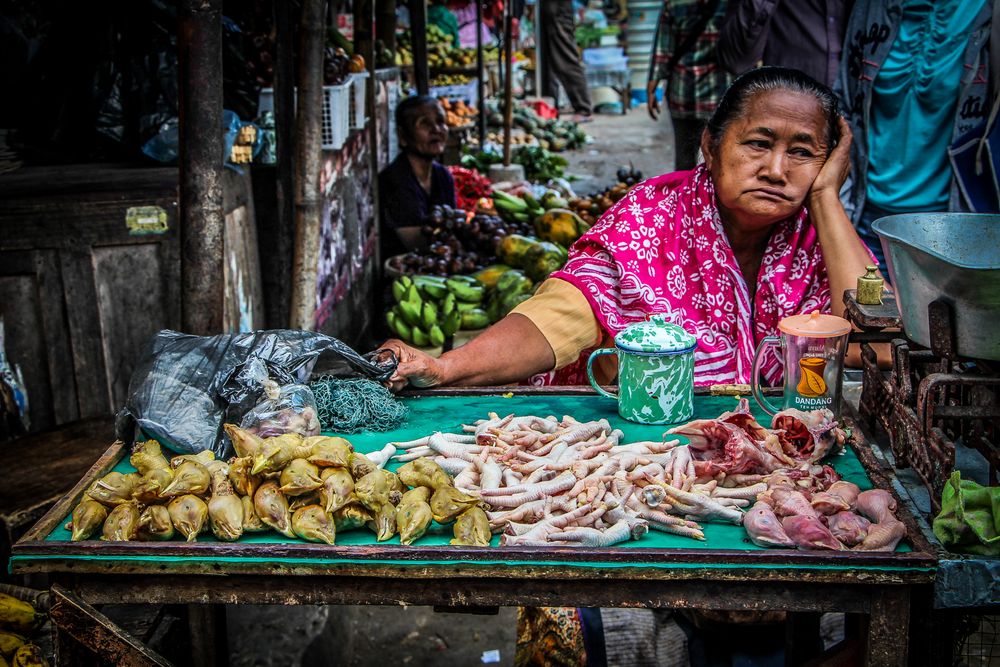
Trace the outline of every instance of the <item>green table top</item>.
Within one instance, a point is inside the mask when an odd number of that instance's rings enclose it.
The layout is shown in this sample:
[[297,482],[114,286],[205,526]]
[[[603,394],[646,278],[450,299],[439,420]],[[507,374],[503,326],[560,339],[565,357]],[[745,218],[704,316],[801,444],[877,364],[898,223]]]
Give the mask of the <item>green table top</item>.
[[[386,442],[412,440],[436,431],[459,432],[462,424],[485,418],[490,411],[502,414],[571,415],[582,422],[604,418],[625,433],[624,442],[661,439],[667,427],[639,425],[622,420],[618,415],[614,401],[595,395],[540,395],[423,396],[403,399],[409,408],[408,418],[402,428],[386,433],[363,433],[346,436],[359,452],[369,452],[380,449]],[[765,550],[749,541],[742,526],[703,522],[705,542],[652,530],[640,540],[617,545],[615,549],[646,549],[729,550],[742,553]],[[48,555],[24,553],[12,555],[12,562],[22,559],[69,558],[128,560],[205,560],[167,554],[169,544],[184,545],[179,541],[155,544],[155,554],[130,556],[114,555]],[[450,527],[434,527],[410,549],[427,552],[427,560],[384,561],[410,565],[422,565],[455,562],[435,559],[435,554],[452,539]],[[849,449],[826,460],[846,479],[864,489],[872,488],[872,484],[854,451]],[[711,418],[735,407],[736,401],[731,397],[695,396],[696,418]],[[292,545],[305,543],[271,532],[243,536],[235,545],[250,544]],[[337,546],[375,545],[374,534],[366,528],[337,534]],[[352,559],[340,551],[333,558],[324,558],[321,552],[303,561],[312,564],[351,563]],[[675,563],[651,564],[643,562],[641,567],[727,567],[725,563],[707,561],[683,565]],[[71,534],[63,526],[68,517],[44,539],[48,542],[68,542]],[[498,550],[496,560],[476,561],[477,565],[531,563],[504,558],[503,550]],[[634,567],[631,563],[584,563],[572,561],[571,566]],[[210,560],[250,562],[247,558],[235,554],[230,557],[210,555]],[[124,472],[133,471],[126,457],[114,469]],[[198,537],[198,543],[216,541],[210,533]],[[294,565],[299,559],[266,559]],[[765,414],[755,411],[762,424],[769,424]],[[382,544],[400,545],[397,536]],[[909,545],[901,544],[897,552],[909,552]],[[492,547],[498,547],[499,536],[494,536]],[[836,563],[809,567],[839,567]],[[772,563],[759,567],[783,567]],[[366,563],[381,561],[365,558]],[[389,469],[398,467],[394,462]],[[855,567],[852,563],[842,567]]]

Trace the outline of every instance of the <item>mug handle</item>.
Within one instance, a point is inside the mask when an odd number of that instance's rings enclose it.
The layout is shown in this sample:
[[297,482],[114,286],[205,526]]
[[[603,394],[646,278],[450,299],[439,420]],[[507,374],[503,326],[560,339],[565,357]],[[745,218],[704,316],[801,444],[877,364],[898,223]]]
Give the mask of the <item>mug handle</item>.
[[614,354],[618,351],[614,348],[601,348],[592,352],[587,361],[587,371],[588,379],[592,387],[601,395],[612,399],[617,400],[618,396],[607,391],[598,384],[593,374],[593,364],[599,356],[609,354]]
[[780,346],[780,338],[773,336],[769,336],[762,339],[756,349],[752,366],[751,386],[753,396],[761,408],[770,415],[774,415],[778,411],[763,394],[760,387],[760,365],[764,351],[769,347],[776,347]]

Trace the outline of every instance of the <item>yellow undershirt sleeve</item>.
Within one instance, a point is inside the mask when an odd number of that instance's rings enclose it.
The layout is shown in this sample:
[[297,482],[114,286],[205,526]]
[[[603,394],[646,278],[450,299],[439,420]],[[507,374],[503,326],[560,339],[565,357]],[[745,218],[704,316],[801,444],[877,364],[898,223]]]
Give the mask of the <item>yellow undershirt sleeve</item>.
[[559,369],[577,360],[583,351],[598,345],[602,337],[602,332],[587,299],[575,286],[563,280],[551,278],[541,284],[533,297],[519,304],[512,312],[525,316],[536,326],[546,339],[553,351],[556,361],[555,369]]

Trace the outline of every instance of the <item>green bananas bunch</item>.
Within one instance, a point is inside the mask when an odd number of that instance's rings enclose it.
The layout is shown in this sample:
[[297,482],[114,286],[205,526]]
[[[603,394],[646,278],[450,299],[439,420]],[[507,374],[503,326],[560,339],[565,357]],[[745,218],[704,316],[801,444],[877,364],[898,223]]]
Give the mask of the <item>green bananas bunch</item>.
[[395,304],[386,314],[386,321],[389,327],[401,340],[419,347],[440,347],[461,328],[481,328],[487,324],[476,318],[474,311],[479,310],[485,296],[485,287],[472,276],[454,276],[447,278],[425,275],[401,276],[392,285],[392,292]]
[[504,220],[520,222],[531,222],[546,211],[544,207],[528,191],[521,197],[511,195],[502,191],[496,190],[493,194],[494,205],[498,213]]

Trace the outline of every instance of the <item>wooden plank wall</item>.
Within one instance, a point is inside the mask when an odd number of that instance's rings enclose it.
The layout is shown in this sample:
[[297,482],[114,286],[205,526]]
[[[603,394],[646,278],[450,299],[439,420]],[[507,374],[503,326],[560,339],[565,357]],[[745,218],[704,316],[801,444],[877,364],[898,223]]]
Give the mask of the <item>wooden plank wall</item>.
[[[109,165],[79,165],[23,169],[0,180],[0,314],[5,324],[7,357],[21,367],[28,394],[31,431],[36,432],[77,419],[113,414],[124,402],[134,362],[145,341],[160,328],[180,328],[180,249],[177,217],[178,175],[176,168],[143,168]],[[231,330],[250,329],[262,323],[262,304],[250,177],[226,170],[225,187],[227,194],[227,325]],[[133,235],[125,225],[128,208],[155,205],[166,211],[167,227],[164,233]]]
[[[5,177],[0,186],[0,315],[5,323],[8,359],[21,366],[27,390],[32,432],[80,418],[110,414],[123,402],[134,358],[142,342],[158,329],[180,326],[180,272],[177,221],[177,169],[168,168],[140,169],[103,165],[78,165],[24,169]],[[129,207],[159,206],[167,213],[167,230],[161,234],[131,235],[125,223]]]

